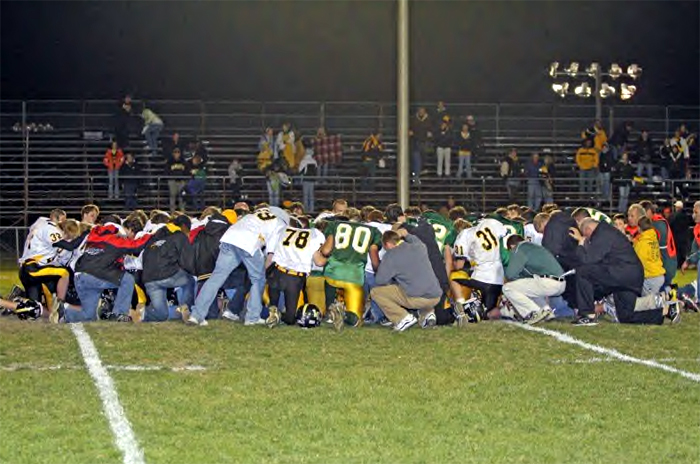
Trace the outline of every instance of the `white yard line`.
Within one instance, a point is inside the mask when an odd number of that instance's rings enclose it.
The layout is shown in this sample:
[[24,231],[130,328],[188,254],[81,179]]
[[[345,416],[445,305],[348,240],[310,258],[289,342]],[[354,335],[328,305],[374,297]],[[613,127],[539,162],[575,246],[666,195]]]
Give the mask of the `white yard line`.
[[103,405],[103,409],[112,431],[117,448],[122,452],[124,464],[145,464],[144,454],[138,443],[137,439],[118,397],[113,381],[100,359],[98,352],[91,338],[84,328],[82,324],[69,324],[77,340],[84,360],[88,370],[96,386]]
[[[700,374],[689,372],[666,365],[653,360],[637,358],[629,355],[624,354],[616,350],[585,342],[578,339],[567,334],[548,329],[517,323],[509,323],[512,325],[521,329],[546,335],[551,337],[563,343],[572,344],[597,353],[611,357],[624,362],[638,364],[680,375],[690,380],[700,383]],[[583,330],[590,330],[590,328],[580,328]]]
[[[621,362],[621,360],[616,358],[608,357],[590,357],[592,358],[578,359],[555,359],[551,361],[554,364],[591,364],[611,362]],[[662,358],[660,359],[650,359],[650,361],[659,362],[695,362],[700,363],[700,358]]]

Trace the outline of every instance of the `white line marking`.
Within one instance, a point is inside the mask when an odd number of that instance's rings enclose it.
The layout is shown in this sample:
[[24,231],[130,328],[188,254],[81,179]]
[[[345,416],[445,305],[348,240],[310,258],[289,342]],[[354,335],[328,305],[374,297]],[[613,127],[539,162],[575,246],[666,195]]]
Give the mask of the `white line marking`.
[[[609,357],[602,358],[600,357],[590,357],[592,358],[571,360],[563,359],[557,359],[550,361],[554,364],[592,364],[606,362],[620,362],[620,360],[615,358]],[[696,362],[700,363],[700,358],[661,358],[659,359],[650,359],[650,361],[659,362]]]
[[103,404],[103,408],[113,434],[117,446],[122,453],[124,464],[146,464],[143,452],[139,445],[130,423],[120,402],[112,379],[100,360],[98,352],[91,338],[84,328],[82,324],[69,324],[77,340],[87,368],[94,381]]
[[528,331],[544,334],[554,338],[561,342],[579,346],[586,349],[626,362],[643,365],[653,368],[658,369],[677,374],[696,382],[700,383],[700,374],[692,373],[663,364],[652,360],[636,358],[622,353],[618,351],[582,341],[564,333],[523,324],[509,322],[509,324]]

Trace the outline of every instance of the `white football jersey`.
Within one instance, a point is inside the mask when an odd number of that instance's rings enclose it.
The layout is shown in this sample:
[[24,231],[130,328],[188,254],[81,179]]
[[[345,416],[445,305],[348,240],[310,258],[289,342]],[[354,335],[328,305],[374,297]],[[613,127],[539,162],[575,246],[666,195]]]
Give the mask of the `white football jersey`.
[[44,265],[51,264],[57,255],[59,250],[51,245],[63,238],[63,233],[52,221],[43,221],[40,223],[36,223],[31,229],[24,246],[23,254],[19,261],[20,265],[31,258],[40,265]]
[[283,230],[287,227],[287,223],[267,208],[262,208],[238,220],[235,224],[231,225],[219,241],[233,245],[243,250],[252,255],[266,245],[267,253],[274,253],[274,249],[276,245],[274,238]]
[[[74,271],[75,270],[75,266],[78,260],[83,254],[86,247],[87,239],[87,235],[82,240],[81,244],[78,247],[71,251],[67,250],[60,250],[54,262],[59,265],[69,267]],[[77,240],[78,238],[74,239]]]
[[500,240],[510,234],[503,224],[496,220],[487,218],[483,220],[476,226],[463,230],[458,236],[455,242],[454,251],[456,256],[465,258],[473,264],[471,275],[472,279],[488,284],[503,285],[504,281],[504,272],[500,255]]
[[541,245],[543,235],[535,230],[534,224],[529,223],[524,226],[524,238],[537,245]]
[[276,243],[273,256],[272,261],[282,267],[300,273],[308,274],[312,271],[313,256],[316,251],[322,246],[325,241],[325,236],[319,229],[304,229],[288,227],[281,230],[277,237],[274,239]]
[[[382,223],[374,222],[368,222],[366,224],[375,228],[378,229],[381,234],[388,230],[391,230],[392,226],[391,224]],[[367,258],[367,262],[365,270],[366,272],[373,273],[375,272],[372,265],[368,252]],[[386,253],[386,251],[383,247],[379,251],[379,255],[380,261]]]

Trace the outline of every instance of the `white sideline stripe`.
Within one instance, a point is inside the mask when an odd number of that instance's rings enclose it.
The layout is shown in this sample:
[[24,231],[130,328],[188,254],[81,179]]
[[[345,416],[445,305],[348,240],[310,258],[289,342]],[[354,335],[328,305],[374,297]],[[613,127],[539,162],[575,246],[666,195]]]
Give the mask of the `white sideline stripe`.
[[[606,362],[620,362],[620,360],[615,358],[609,357],[602,358],[600,357],[592,357],[585,359],[576,359],[572,360],[562,359],[558,359],[552,360],[552,364],[592,364]],[[649,361],[660,362],[700,362],[700,358],[662,358],[658,359],[652,359]]]
[[554,338],[561,342],[574,345],[626,362],[643,365],[649,367],[680,375],[693,381],[700,383],[700,374],[689,372],[666,365],[652,360],[636,358],[622,353],[616,350],[585,342],[575,338],[567,334],[548,329],[517,323],[508,322],[509,324],[528,331],[544,334]]
[[145,464],[145,458],[119,399],[112,379],[100,360],[98,352],[91,338],[84,328],[82,324],[69,324],[77,340],[84,360],[88,370],[94,381],[103,404],[103,408],[113,434],[117,448],[122,452],[124,464]]

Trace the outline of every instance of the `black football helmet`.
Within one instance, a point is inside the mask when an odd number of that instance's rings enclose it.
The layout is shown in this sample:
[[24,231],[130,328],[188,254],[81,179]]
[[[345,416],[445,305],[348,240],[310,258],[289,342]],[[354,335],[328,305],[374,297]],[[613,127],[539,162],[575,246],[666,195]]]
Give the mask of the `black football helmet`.
[[312,328],[320,326],[323,318],[322,314],[320,310],[316,305],[310,304],[305,304],[298,308],[296,314],[296,321],[298,326],[305,328]]
[[39,302],[29,299],[19,298],[14,300],[17,304],[17,307],[14,312],[20,320],[35,320],[42,316],[43,310],[43,306]]

